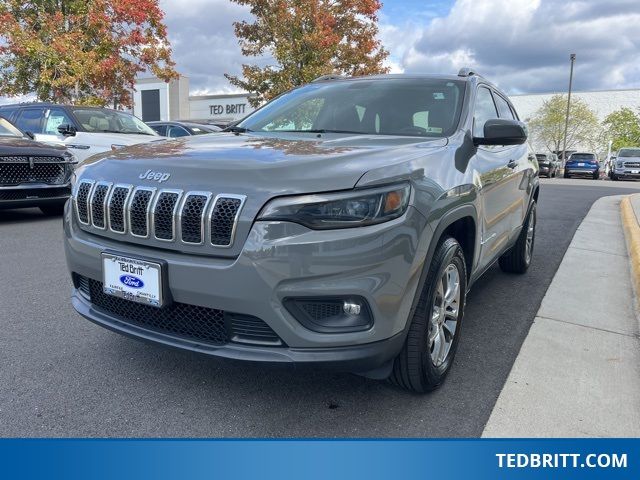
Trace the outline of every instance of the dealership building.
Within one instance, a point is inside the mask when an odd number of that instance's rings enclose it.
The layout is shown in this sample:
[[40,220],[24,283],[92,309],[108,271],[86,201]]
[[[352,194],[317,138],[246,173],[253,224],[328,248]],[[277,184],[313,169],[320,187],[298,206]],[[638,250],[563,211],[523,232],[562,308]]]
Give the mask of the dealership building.
[[[188,120],[223,124],[238,120],[254,110],[249,103],[249,93],[210,95],[189,95],[189,78],[182,76],[180,78],[169,83],[153,78],[142,78],[138,80],[134,97],[134,113],[145,121],[160,120]],[[640,89],[595,91],[585,92],[574,92],[573,96],[582,100],[593,110],[601,121],[610,113],[623,107],[627,107],[635,110],[640,109]],[[512,95],[510,97],[520,116],[525,121],[531,118],[546,100],[550,99],[555,93]]]
[[189,81],[187,77],[182,76],[177,79],[167,83],[156,78],[141,78],[137,81],[134,93],[134,104],[133,113],[145,121],[189,120],[193,121],[217,124],[226,124],[242,118],[255,109],[249,103],[249,94],[189,95]]

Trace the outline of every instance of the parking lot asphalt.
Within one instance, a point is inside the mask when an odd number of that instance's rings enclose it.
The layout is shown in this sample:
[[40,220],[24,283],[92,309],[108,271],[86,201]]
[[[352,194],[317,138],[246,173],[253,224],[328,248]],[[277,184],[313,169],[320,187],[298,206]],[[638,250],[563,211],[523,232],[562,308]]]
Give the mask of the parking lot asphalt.
[[298,437],[437,437],[480,436],[548,287],[579,223],[597,198],[640,191],[640,183],[552,179],[542,181],[538,227],[533,264],[525,276],[507,275],[494,266],[470,293],[459,350],[452,370],[443,388],[427,396],[409,394],[386,383],[330,371],[267,366],[222,360],[143,343],[103,330],[78,316],[69,305],[70,283],[63,254],[61,219],[43,217],[38,210],[0,210],[0,436],[47,436]]

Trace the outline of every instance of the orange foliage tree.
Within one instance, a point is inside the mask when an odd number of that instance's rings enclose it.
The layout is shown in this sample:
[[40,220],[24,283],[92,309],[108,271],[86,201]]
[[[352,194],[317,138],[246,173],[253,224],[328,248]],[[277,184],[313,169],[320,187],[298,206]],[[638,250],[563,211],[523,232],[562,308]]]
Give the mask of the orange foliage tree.
[[35,94],[39,100],[119,107],[128,107],[132,105],[131,90],[139,73],[149,71],[166,81],[176,77],[162,12],[156,0],[0,0],[0,96]]
[[341,74],[354,76],[381,73],[389,71],[383,64],[388,54],[377,38],[377,14],[382,5],[378,0],[232,0],[239,4],[249,6],[256,21],[250,22],[245,21],[233,23],[243,55],[251,57],[262,57],[269,65],[243,64],[241,77],[225,74],[232,84],[254,94],[250,101],[255,106],[301,84],[307,83],[324,74]]

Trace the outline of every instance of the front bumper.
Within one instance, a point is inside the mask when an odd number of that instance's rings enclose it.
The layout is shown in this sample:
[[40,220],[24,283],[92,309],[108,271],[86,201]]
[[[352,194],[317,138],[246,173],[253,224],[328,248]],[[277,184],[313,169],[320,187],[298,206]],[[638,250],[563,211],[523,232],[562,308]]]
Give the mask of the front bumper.
[[[372,370],[386,363],[397,355],[404,341],[409,315],[422,269],[426,248],[431,239],[424,217],[411,207],[403,217],[383,224],[360,228],[328,231],[313,231],[299,225],[283,222],[255,222],[239,257],[233,259],[194,255],[114,241],[79,229],[68,205],[65,214],[65,251],[70,272],[102,282],[101,253],[106,250],[116,251],[126,256],[162,259],[166,264],[166,287],[175,302],[257,317],[269,326],[283,342],[283,346],[246,345],[231,341],[222,345],[216,345],[140,326],[99,309],[76,289],[73,294],[73,305],[80,314],[99,325],[129,336],[221,357],[271,362],[319,363],[355,371]],[[358,296],[366,300],[374,320],[372,328],[362,331],[343,333],[320,333],[306,328],[282,305],[285,298],[344,296]]]
[[0,186],[0,208],[28,208],[48,204],[65,202],[69,198],[71,191],[71,185],[69,183],[62,185],[56,185],[38,184],[15,186],[8,187],[4,186]]
[[[624,179],[640,179],[640,169],[634,169],[624,168],[620,169],[616,168],[615,170],[614,168],[614,175],[619,178]],[[636,172],[638,173],[633,173]]]

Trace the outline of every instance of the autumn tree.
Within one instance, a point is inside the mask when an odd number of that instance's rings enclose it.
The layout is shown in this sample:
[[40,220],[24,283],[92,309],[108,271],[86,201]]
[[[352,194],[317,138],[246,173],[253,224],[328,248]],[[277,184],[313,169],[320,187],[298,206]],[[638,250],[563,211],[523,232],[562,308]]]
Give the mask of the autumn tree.
[[624,147],[640,147],[640,111],[637,113],[628,108],[624,107],[619,110],[613,112],[606,117],[603,123],[606,134],[612,142],[612,151],[616,151]]
[[128,106],[132,104],[131,92],[138,74],[148,70],[166,82],[176,76],[163,20],[164,15],[156,0],[0,0],[0,96],[35,94],[39,100],[99,105]]
[[250,101],[254,107],[292,88],[309,82],[323,74],[342,74],[354,76],[388,72],[383,63],[388,54],[378,39],[377,14],[382,5],[378,0],[233,0],[237,4],[249,6],[254,17],[254,22],[234,22],[235,31],[243,55],[250,57],[260,57],[268,62],[272,59],[274,64],[263,66],[248,64],[242,65],[242,77],[224,74],[232,84],[254,94]]
[[[551,152],[559,152],[563,150],[567,101],[567,97],[563,95],[555,95],[545,102],[529,121],[529,126],[536,148],[545,148]],[[579,145],[587,147],[593,151],[600,151],[603,147],[602,129],[596,115],[583,100],[574,97],[571,103],[566,147],[568,152]]]

